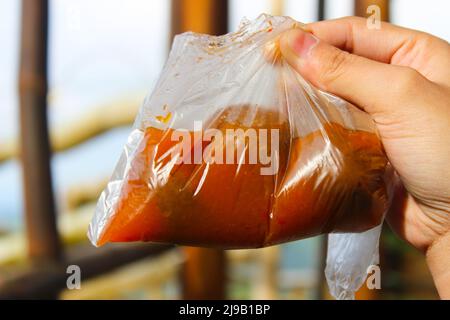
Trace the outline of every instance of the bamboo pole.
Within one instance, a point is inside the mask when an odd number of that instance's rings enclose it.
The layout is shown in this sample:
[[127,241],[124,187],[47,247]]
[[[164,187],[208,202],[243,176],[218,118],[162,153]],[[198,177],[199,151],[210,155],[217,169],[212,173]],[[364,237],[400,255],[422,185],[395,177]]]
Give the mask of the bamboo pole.
[[[315,286],[314,298],[317,300],[322,300],[326,298],[326,281],[324,271],[326,266],[327,250],[327,245],[328,243],[327,238],[327,234],[319,237],[318,242],[319,240],[319,263],[318,261],[319,268],[319,272],[317,273],[316,288]],[[317,15],[317,21],[323,21],[326,17],[326,0],[318,0]]]
[[228,27],[228,0],[172,0],[172,25],[171,27],[172,37],[177,34],[188,31],[216,35],[226,34]]
[[[354,12],[356,16],[367,17],[371,12],[367,12],[369,6],[374,5],[378,6],[380,8],[380,12],[381,16],[380,17],[382,21],[389,21],[390,17],[389,0],[355,0],[354,4],[355,4]],[[361,300],[374,300],[380,297],[378,293],[377,290],[369,290],[365,283],[361,287],[356,294],[356,299]],[[382,246],[380,246],[380,251],[382,251]]]
[[325,7],[326,9],[326,4],[325,0],[318,0],[318,6],[317,17],[318,21],[320,21],[324,20],[326,16],[326,12]]
[[[85,243],[87,240],[86,233],[94,211],[97,203],[93,202],[62,213],[61,214],[58,220],[58,229],[63,245],[69,247],[81,243]],[[12,265],[26,262],[26,238],[23,232],[10,232],[0,237],[0,267],[7,265]]]
[[50,164],[50,152],[47,123],[47,64],[48,0],[22,0],[22,27],[19,84],[20,108],[21,155],[23,170],[25,209],[25,214],[29,257],[36,262],[58,262],[62,254],[56,226],[56,216],[52,188]]
[[[183,297],[186,299],[221,299],[225,298],[226,285],[225,281],[226,275],[226,261],[225,252],[221,250],[185,247],[184,251],[186,258],[183,270],[181,274],[183,286]],[[217,35],[225,34],[228,30],[228,0],[172,0],[172,28],[171,26],[172,37],[177,34],[188,31]]]
[[355,0],[355,8],[354,12],[356,16],[365,17],[367,17],[369,13],[367,11],[368,7],[372,5],[377,5],[380,9],[381,13],[381,17],[380,17],[382,21],[389,21],[390,14],[389,5],[389,0]]
[[62,289],[66,288],[66,283],[68,275],[66,272],[69,265],[77,265],[82,271],[81,278],[83,281],[103,274],[130,263],[150,256],[154,257],[173,248],[172,246],[157,244],[121,244],[109,245],[101,250],[99,250],[90,245],[89,244],[71,247],[67,252],[66,264],[54,264],[42,266],[40,265],[32,267],[28,266],[21,268],[14,265],[14,276],[1,282],[0,285],[0,299],[45,299],[54,298]]
[[[94,105],[90,107],[88,112],[77,119],[75,119],[69,123],[64,123],[49,130],[51,146],[52,152],[59,152],[64,151],[91,139],[96,136],[115,128],[132,124],[136,116],[143,97],[146,93],[142,92],[129,97],[125,97],[117,101],[107,103],[100,105]],[[4,141],[0,141],[0,163],[10,159],[16,157],[18,153],[18,142],[16,137]]]
[[212,300],[224,299],[226,295],[226,257],[225,252],[221,250],[213,249],[190,247],[184,247],[185,261],[181,274],[183,282],[183,298],[186,299],[193,300],[191,299],[199,300],[214,299]]
[[[314,295],[314,299],[319,300],[326,299],[326,281],[324,272],[326,265],[328,239],[327,235],[323,235],[318,238],[319,244],[319,254],[318,265],[319,271],[317,274],[316,285]],[[318,0],[317,13],[317,21],[323,21],[326,17],[326,0]]]
[[318,270],[315,290],[314,295],[314,300],[322,300],[327,299],[328,296],[325,273],[326,264],[328,247],[328,235],[322,235],[318,237],[319,245],[319,253]]
[[[60,298],[64,300],[121,299],[130,297],[130,294],[139,292],[139,297],[145,299],[173,299],[178,297],[164,295],[164,285],[175,279],[180,265],[182,262],[182,257],[177,249],[173,249],[156,256],[151,256],[123,266],[94,278],[81,282],[81,290],[70,290],[66,289],[61,292]],[[141,293],[145,293],[144,297]]]
[[280,246],[277,245],[257,250],[256,260],[258,261],[258,269],[255,273],[252,286],[253,288],[252,299],[261,300],[272,300],[278,298],[279,276],[279,265],[281,252],[280,251]]
[[273,15],[280,16],[284,14],[284,0],[271,0],[271,14]]

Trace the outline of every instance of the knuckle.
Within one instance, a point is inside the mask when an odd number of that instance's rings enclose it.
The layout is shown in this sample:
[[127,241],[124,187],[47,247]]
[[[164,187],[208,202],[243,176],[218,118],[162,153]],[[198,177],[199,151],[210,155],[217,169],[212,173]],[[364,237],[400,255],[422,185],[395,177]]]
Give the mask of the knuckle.
[[338,50],[335,50],[334,52],[323,59],[324,63],[321,68],[319,76],[319,82],[326,87],[331,85],[340,79],[345,73],[346,67],[347,69],[348,64],[351,64],[351,55],[346,52]]
[[412,92],[420,88],[421,77],[419,73],[419,72],[411,68],[404,68],[401,72],[401,74],[397,77],[396,82],[397,82],[397,86],[400,92],[398,93],[405,93]]
[[416,37],[416,43],[420,44],[424,47],[423,48],[428,50],[433,47],[441,40],[432,35],[424,32],[419,32],[417,36]]

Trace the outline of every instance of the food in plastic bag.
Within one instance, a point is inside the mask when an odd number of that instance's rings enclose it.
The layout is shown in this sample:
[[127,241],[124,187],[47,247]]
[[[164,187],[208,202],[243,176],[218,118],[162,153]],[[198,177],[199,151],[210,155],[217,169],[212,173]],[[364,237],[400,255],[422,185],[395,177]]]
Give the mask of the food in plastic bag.
[[[222,248],[257,248],[327,233],[335,233],[328,247],[336,251],[329,253],[327,275],[336,297],[347,298],[360,286],[363,268],[376,261],[379,226],[389,205],[391,180],[389,166],[373,122],[367,114],[339,98],[314,88],[289,66],[277,52],[277,38],[283,31],[302,26],[290,18],[262,15],[253,22],[244,21],[237,32],[218,37],[191,33],[176,36],[169,58],[154,92],[144,102],[113,176],[100,198],[89,231],[89,237],[96,246],[110,242],[147,241]],[[351,246],[361,257],[353,255],[345,270],[341,270],[342,257],[352,255]],[[347,244],[353,235],[361,237],[359,243]]]

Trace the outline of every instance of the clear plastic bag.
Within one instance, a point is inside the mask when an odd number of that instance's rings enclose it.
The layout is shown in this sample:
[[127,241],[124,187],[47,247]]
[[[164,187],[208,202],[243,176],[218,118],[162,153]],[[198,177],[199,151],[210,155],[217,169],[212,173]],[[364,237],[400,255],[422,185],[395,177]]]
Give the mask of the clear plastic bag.
[[389,190],[391,183],[389,165],[371,118],[353,105],[337,97],[314,88],[285,62],[277,50],[277,37],[288,29],[302,26],[291,18],[262,15],[253,22],[243,21],[237,32],[218,37],[191,33],[185,33],[176,37],[167,63],[153,93],[144,102],[112,178],[100,198],[87,235],[95,246],[117,241],[151,241],[230,249],[262,247],[330,232],[326,274],[333,295],[338,298],[351,298],[364,279],[367,267],[377,261],[380,226],[390,201]]

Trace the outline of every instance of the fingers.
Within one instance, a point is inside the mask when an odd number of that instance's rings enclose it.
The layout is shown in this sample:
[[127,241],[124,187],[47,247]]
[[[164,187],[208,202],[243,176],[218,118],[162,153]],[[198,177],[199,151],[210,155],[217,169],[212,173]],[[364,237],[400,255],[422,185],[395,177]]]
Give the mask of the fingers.
[[450,46],[448,42],[423,32],[404,28],[387,23],[382,22],[380,30],[372,29],[368,29],[365,18],[352,17],[348,17],[335,20],[323,21],[306,25],[306,28],[321,40],[329,44],[351,53],[373,60],[394,65],[410,67],[415,69],[431,81],[448,86],[450,86]]
[[342,19],[331,20],[308,24],[307,28],[316,36],[329,44],[351,53],[384,63],[390,63],[395,54],[404,46],[424,33],[403,28],[387,23],[383,22],[380,30],[367,28],[367,19],[356,17],[347,17]]
[[408,106],[408,100],[418,91],[425,90],[429,82],[416,71],[410,68],[394,66],[370,60],[341,50],[322,41],[310,34],[301,30],[290,30],[282,35],[280,39],[280,47],[282,55],[292,67],[315,86],[325,91],[333,93],[359,106],[372,115],[384,115],[400,108]]

